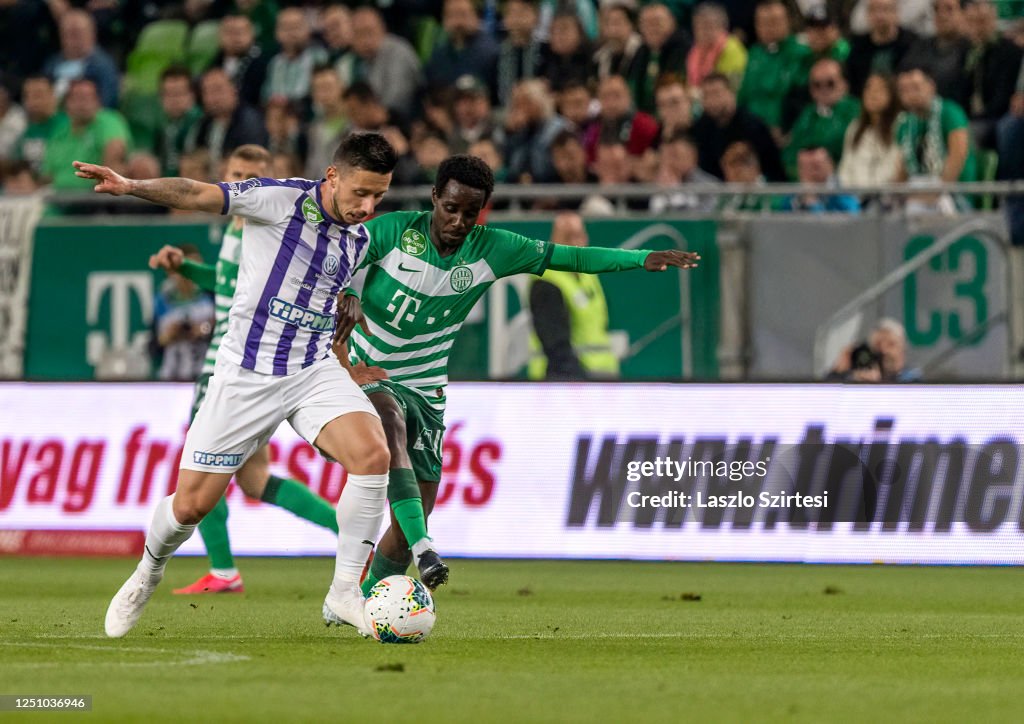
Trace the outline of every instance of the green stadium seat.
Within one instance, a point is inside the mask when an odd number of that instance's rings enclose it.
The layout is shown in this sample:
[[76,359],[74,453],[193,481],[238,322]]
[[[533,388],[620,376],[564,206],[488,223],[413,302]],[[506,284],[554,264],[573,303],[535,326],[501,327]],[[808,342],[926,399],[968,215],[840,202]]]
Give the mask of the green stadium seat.
[[215,20],[209,20],[198,24],[192,31],[188,39],[187,62],[191,73],[196,76],[209,66],[220,50],[219,22]]
[[134,48],[127,58],[125,77],[125,93],[155,94],[158,90],[159,78],[163,70],[174,63],[185,62],[188,27],[184,21],[170,20],[161,20],[149,24],[144,27]]

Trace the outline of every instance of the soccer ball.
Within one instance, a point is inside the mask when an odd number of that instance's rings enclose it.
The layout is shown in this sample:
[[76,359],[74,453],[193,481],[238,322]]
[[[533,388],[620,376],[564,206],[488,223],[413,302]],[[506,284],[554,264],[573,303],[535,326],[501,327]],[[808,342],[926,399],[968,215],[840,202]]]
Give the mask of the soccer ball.
[[374,638],[382,643],[419,643],[428,636],[436,620],[434,603],[428,590],[421,581],[404,575],[394,575],[383,579],[373,586],[365,603],[365,614]]

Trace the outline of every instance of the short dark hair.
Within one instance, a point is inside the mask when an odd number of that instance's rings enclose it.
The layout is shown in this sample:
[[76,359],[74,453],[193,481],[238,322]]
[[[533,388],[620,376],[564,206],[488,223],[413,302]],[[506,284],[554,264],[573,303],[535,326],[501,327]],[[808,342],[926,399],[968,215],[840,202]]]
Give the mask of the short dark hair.
[[899,66],[896,74],[901,75],[919,71],[930,80],[934,83],[935,77],[935,73],[932,65],[926,62],[916,60],[911,62],[903,63]]
[[662,143],[666,144],[679,143],[685,143],[696,149],[697,147],[697,143],[691,134],[686,129],[677,129]]
[[163,70],[160,76],[160,86],[169,79],[182,78],[191,85],[192,81],[192,76],[188,68],[180,64],[174,64]]
[[345,166],[380,174],[387,174],[393,171],[397,163],[397,156],[395,150],[387,140],[379,133],[351,133],[341,142],[333,156],[333,163],[335,167]]
[[342,94],[343,100],[355,100],[362,103],[378,102],[378,97],[369,84],[363,81],[358,81],[352,83]]
[[331,73],[338,77],[339,81],[341,80],[335,67],[328,63],[321,63],[314,65],[310,76],[313,77],[325,73]]
[[574,142],[582,146],[582,142],[581,141],[575,132],[569,129],[565,129],[557,134],[550,143],[550,147],[552,150],[561,148],[569,144]]
[[445,159],[439,166],[434,186],[436,192],[441,193],[450,181],[455,181],[460,184],[483,192],[485,204],[493,193],[495,181],[492,171],[483,160],[477,157],[464,154],[458,154]]
[[705,85],[713,83],[719,83],[724,85],[731,90],[733,90],[731,81],[730,81],[729,77],[722,73],[715,71],[717,72],[712,72],[705,76],[701,82],[701,85]]
[[22,89],[28,82],[44,81],[52,87],[54,85],[54,81],[52,77],[43,73],[34,73],[36,74],[31,74],[25,77],[22,82]]

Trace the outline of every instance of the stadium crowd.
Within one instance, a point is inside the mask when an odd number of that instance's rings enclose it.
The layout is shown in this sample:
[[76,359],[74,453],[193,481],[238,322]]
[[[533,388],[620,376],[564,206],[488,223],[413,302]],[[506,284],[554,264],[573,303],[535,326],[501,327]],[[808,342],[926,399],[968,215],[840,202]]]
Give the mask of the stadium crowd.
[[[430,184],[442,158],[465,151],[486,159],[500,181],[516,183],[592,183],[595,192],[584,200],[545,198],[536,207],[609,214],[614,208],[601,186],[634,182],[656,183],[664,190],[630,208],[666,210],[764,209],[856,213],[866,198],[841,193],[841,187],[909,183],[1024,177],[1024,20],[1017,19],[1022,3],[949,0],[776,0],[718,2],[610,0],[423,0],[338,3],[276,0],[190,0],[162,3],[127,0],[0,0],[0,154],[5,194],[27,193],[49,183],[55,191],[88,191],[92,182],[75,177],[71,160],[103,163],[137,179],[173,174],[205,180],[218,177],[222,158],[240,144],[257,143],[272,151],[274,176],[320,176],[341,136],[357,130],[380,130],[401,154],[394,185]],[[687,186],[720,182],[798,181],[833,185],[836,194],[779,198],[693,193]],[[924,194],[915,202],[952,212],[966,200]]]

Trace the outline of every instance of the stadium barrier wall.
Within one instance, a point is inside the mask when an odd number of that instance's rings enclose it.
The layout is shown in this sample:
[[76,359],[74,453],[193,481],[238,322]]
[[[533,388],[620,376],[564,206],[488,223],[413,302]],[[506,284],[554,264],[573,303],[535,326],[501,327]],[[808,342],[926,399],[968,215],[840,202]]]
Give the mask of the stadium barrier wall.
[[[456,383],[450,386],[443,478],[430,528],[444,551],[452,556],[962,564],[1024,564],[1024,467],[1022,457],[1024,388],[1017,386],[895,386]],[[173,486],[192,394],[191,386],[153,383],[0,384],[0,532],[31,530],[141,530],[147,526],[154,506]],[[334,536],[274,507],[247,500],[232,486],[229,525],[234,549],[241,555],[334,555]],[[344,476],[283,424],[270,445],[275,474],[297,478],[332,501],[339,496]],[[182,553],[202,553],[198,535],[185,544]],[[780,509],[778,495],[802,495]],[[877,510],[870,524],[862,513]]]

